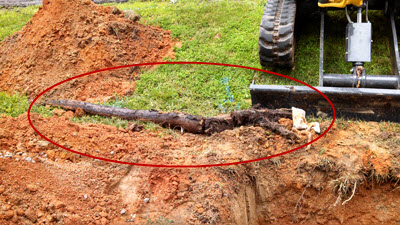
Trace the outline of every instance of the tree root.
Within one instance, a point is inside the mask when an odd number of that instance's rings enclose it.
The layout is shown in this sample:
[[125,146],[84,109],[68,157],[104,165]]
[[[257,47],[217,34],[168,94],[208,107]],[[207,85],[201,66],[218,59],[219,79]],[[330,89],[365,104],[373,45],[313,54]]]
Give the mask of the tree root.
[[279,118],[291,118],[291,112],[280,110],[258,109],[254,109],[234,111],[229,114],[225,114],[213,117],[204,117],[176,112],[159,112],[155,110],[133,110],[89,103],[81,101],[71,100],[49,100],[46,104],[59,107],[70,110],[76,110],[80,109],[89,114],[111,117],[116,117],[129,120],[143,121],[147,121],[159,124],[160,125],[174,129],[179,128],[191,133],[208,134],[219,132],[241,126],[250,126],[248,125],[259,126],[268,129],[286,138],[295,140],[300,138],[294,133],[278,123]]

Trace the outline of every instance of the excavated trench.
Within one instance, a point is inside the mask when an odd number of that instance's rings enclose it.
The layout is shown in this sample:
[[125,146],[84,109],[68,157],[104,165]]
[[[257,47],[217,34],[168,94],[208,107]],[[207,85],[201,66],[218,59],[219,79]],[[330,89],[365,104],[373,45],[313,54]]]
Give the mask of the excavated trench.
[[235,197],[236,204],[238,209],[233,212],[235,224],[297,224],[299,223],[310,224],[399,224],[398,212],[399,214],[398,204],[400,203],[399,192],[395,190],[394,183],[383,184],[372,186],[371,182],[364,182],[354,195],[338,200],[338,194],[333,191],[329,184],[330,179],[322,179],[321,189],[317,189],[311,184],[307,184],[303,187],[295,186],[301,184],[293,184],[289,186],[283,183],[275,185],[268,184],[255,178],[251,183],[240,185],[239,191]]
[[[307,150],[303,149],[281,157],[242,165],[211,168],[183,169],[139,167],[108,163],[77,155],[59,148],[44,140],[30,128],[26,113],[15,118],[0,116],[0,224],[36,223],[63,224],[124,224],[134,222],[138,224],[168,224],[173,220],[176,224],[395,224],[400,223],[400,181],[400,134],[395,125],[366,122],[338,122],[330,132]],[[55,82],[67,79],[72,75],[116,65],[156,61],[168,56],[173,57],[173,42],[168,31],[141,24],[124,16],[122,12],[114,8],[96,6],[91,1],[83,0],[70,1],[53,0],[46,8],[42,8],[22,30],[0,43],[0,66],[2,73],[0,80],[0,90],[10,92],[19,91],[32,97]],[[158,128],[138,131],[100,124],[81,124],[72,122],[70,118],[79,117],[77,113],[55,109],[52,116],[47,118],[34,113],[31,120],[43,134],[60,144],[83,153],[116,160],[154,164],[180,164],[185,165],[222,163],[253,159],[278,153],[294,148],[296,144],[270,131],[259,127],[243,126],[210,135],[183,133]],[[114,94],[125,95],[135,91],[135,84],[131,78],[138,72],[133,70],[119,76],[112,74],[105,75],[104,84],[93,78],[83,79],[81,83],[54,91],[50,97],[96,102],[104,102]],[[280,124],[291,130],[291,120],[280,120]],[[96,86],[102,87],[95,97],[90,90]],[[322,122],[320,127],[325,130],[329,122]],[[117,28],[120,32],[116,34],[113,28]],[[90,37],[84,34],[90,30]]]
[[[29,126],[27,115],[23,114],[17,118],[5,117],[0,118],[0,173],[2,177],[0,184],[0,223],[60,221],[66,224],[104,220],[105,224],[123,223],[132,219],[140,224],[152,221],[197,224],[292,224],[296,223],[317,224],[339,224],[343,223],[358,224],[398,224],[400,197],[399,181],[400,167],[399,158],[398,133],[388,128],[383,131],[377,124],[368,122],[348,123],[346,130],[335,127],[323,138],[311,146],[309,150],[302,149],[293,153],[268,160],[240,165],[223,167],[182,169],[141,167],[112,164],[80,156],[61,149],[41,139]],[[54,116],[45,118],[33,113],[33,122],[42,133],[69,148],[92,155],[124,161],[153,164],[210,164],[250,159],[277,153],[293,146],[287,139],[258,127],[241,127],[209,135],[166,133],[161,129],[152,131],[146,130],[134,131],[101,124],[76,124],[69,119],[75,114],[57,109]],[[289,121],[280,121],[283,125]]]

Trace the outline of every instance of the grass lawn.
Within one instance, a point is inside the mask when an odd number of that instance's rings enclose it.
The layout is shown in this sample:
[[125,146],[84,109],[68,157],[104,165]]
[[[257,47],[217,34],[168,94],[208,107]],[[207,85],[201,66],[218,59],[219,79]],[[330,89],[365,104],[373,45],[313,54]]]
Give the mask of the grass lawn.
[[38,10],[38,6],[28,6],[30,7],[21,8],[23,7],[18,7],[7,9],[0,9],[0,41],[4,39],[6,37],[11,35],[16,31],[20,30],[32,17],[34,13]]
[[[131,1],[120,4],[105,4],[113,5],[123,10],[133,10],[142,16],[141,22],[146,24],[155,25],[172,31],[172,36],[182,43],[182,48],[175,48],[176,58],[169,61],[197,61],[236,64],[260,68],[258,57],[258,38],[259,26],[265,5],[265,0],[249,0],[237,1],[233,0],[213,1],[191,0],[178,0],[174,5],[168,1]],[[137,89],[134,95],[120,98],[106,104],[135,109],[155,109],[163,111],[179,111],[207,116],[228,112],[234,109],[242,109],[251,107],[249,86],[254,78],[257,83],[272,84],[296,84],[286,79],[271,75],[259,73],[249,70],[200,65],[163,65],[152,71],[143,73],[137,83]],[[319,16],[312,17],[299,21],[300,26],[297,30],[297,44],[295,70],[285,70],[270,67],[265,69],[289,75],[312,85],[318,85],[319,41]],[[330,13],[327,23],[325,62],[325,72],[348,73],[352,65],[344,62],[344,40],[346,20],[343,12]],[[391,74],[387,35],[390,30],[384,16],[380,13],[370,12],[370,20],[374,25],[373,62],[366,65],[367,72],[371,74]],[[25,24],[37,9],[37,7],[7,9],[0,10],[0,29],[1,39],[19,29]],[[20,108],[15,112],[22,112],[26,109],[24,96],[11,96],[2,94],[3,98],[20,98],[24,104],[13,104],[14,100],[7,101],[12,103],[0,105],[0,112],[15,117],[18,113],[9,113],[9,107],[15,107]],[[99,117],[86,117],[78,121],[85,122],[93,122],[102,120],[102,122],[120,125],[124,123],[109,119],[105,121]]]

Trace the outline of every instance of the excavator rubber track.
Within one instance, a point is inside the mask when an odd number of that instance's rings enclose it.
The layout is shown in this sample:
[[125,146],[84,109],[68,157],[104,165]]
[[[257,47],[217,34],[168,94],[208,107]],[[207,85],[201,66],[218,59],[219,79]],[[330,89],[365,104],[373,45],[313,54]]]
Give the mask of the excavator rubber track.
[[269,0],[266,5],[260,26],[259,37],[259,52],[260,62],[262,66],[292,67],[294,63],[295,41],[294,34],[296,11],[296,4],[295,0]]

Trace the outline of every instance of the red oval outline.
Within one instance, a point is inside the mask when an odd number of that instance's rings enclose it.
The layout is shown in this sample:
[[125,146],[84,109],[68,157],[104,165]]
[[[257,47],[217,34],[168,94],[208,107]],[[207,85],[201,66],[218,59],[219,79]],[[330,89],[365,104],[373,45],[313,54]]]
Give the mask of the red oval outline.
[[[89,72],[66,79],[51,86],[39,94],[32,102],[29,107],[28,112],[28,118],[30,126],[43,138],[53,144],[65,150],[87,157],[105,161],[115,163],[125,164],[138,166],[153,167],[176,168],[188,168],[211,167],[225,166],[242,164],[254,162],[268,159],[280,156],[296,151],[309,145],[315,142],[325,135],[332,127],[335,121],[336,117],[336,112],[333,104],[327,96],[317,89],[308,84],[304,82],[291,77],[270,71],[265,70],[251,67],[237,65],[231,64],[217,63],[207,62],[152,62],[148,63],[144,63],[128,65],[124,65],[115,67],[106,68],[94,71]],[[227,163],[214,164],[194,165],[173,165],[151,164],[147,164],[127,162],[109,159],[86,154],[70,149],[59,144],[49,139],[39,132],[33,124],[30,117],[31,109],[33,105],[37,100],[41,96],[48,91],[57,86],[69,81],[85,76],[105,71],[131,67],[136,66],[161,65],[164,64],[193,64],[208,65],[223,66],[240,68],[263,72],[283,77],[297,82],[309,87],[318,93],[326,99],[332,108],[333,115],[333,119],[330,125],[327,130],[320,135],[315,139],[309,142],[293,149],[280,153],[260,158],[249,160]]]

